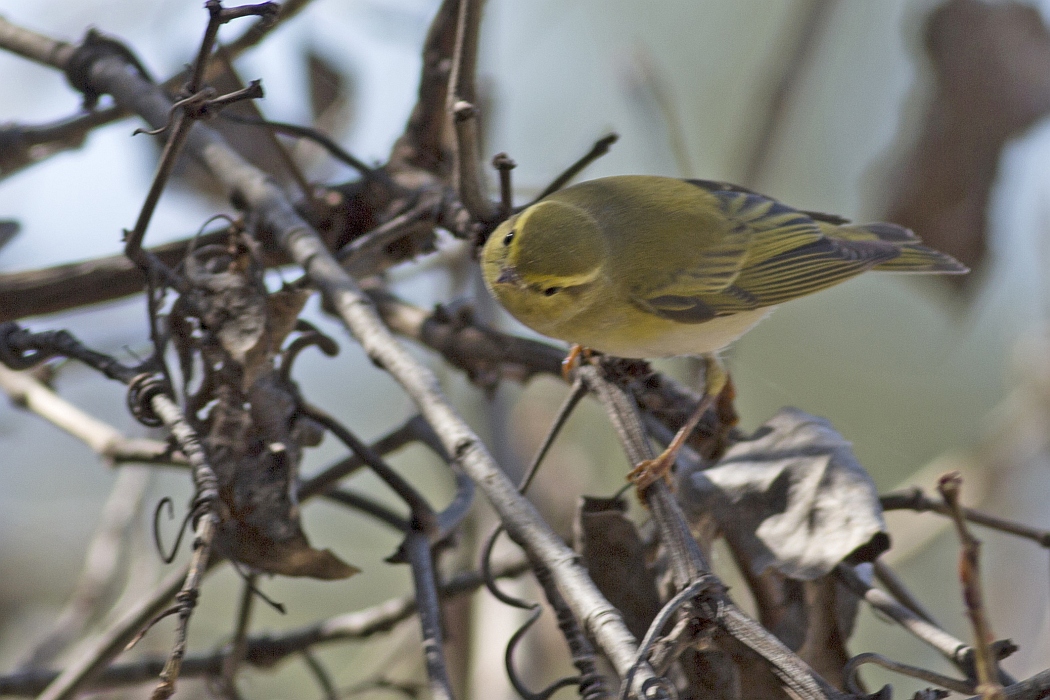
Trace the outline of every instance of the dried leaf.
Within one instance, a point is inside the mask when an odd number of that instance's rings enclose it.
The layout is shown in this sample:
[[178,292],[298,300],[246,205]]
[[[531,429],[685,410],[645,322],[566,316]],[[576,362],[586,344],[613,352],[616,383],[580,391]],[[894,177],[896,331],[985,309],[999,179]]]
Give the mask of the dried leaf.
[[354,83],[339,67],[320,54],[311,50],[306,54],[309,83],[309,99],[313,123],[326,130],[345,125],[337,123],[346,119],[336,119],[335,113],[346,112],[353,101]]
[[[294,170],[295,166],[290,156],[271,130],[263,127],[251,126],[221,117],[208,122],[209,127],[219,132],[227,143],[241,156],[286,186],[291,186],[299,180]],[[179,157],[176,173],[199,192],[225,201],[227,193],[204,167],[191,158]],[[236,71],[223,47],[219,47],[213,58],[222,62],[222,68],[208,79],[208,84],[221,95],[231,93],[244,88],[245,84]],[[254,121],[265,119],[254,100],[241,100],[225,107],[222,113]]]
[[585,497],[579,500],[574,525],[575,547],[595,584],[616,608],[621,611],[628,629],[638,638],[642,638],[661,606],[653,574],[646,563],[645,548],[632,522],[625,517],[626,503],[621,499]]
[[[949,0],[932,14],[926,26],[926,48],[935,69],[936,91],[919,139],[900,172],[894,175],[895,188],[887,219],[913,229],[930,245],[950,254],[973,268],[982,263],[987,250],[986,221],[991,190],[1004,144],[1050,112],[1050,34],[1035,6],[1013,2],[989,3],[978,0]],[[953,277],[954,281],[965,284],[968,277]]]
[[14,220],[10,220],[0,219],[0,248],[2,248],[20,231],[20,224]]
[[697,521],[714,516],[723,534],[756,575],[771,567],[791,578],[813,580],[825,575],[843,560],[870,561],[890,546],[874,484],[855,458],[849,444],[826,420],[793,408],[783,408],[750,439],[736,443],[714,467],[688,475],[680,498],[691,518]]

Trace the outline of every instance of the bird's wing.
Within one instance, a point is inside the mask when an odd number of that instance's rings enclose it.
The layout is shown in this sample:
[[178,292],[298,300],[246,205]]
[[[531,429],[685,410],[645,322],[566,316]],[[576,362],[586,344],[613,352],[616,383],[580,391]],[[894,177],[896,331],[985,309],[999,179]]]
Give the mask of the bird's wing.
[[[637,304],[661,316],[684,323],[699,323],[715,317],[774,305],[829,287],[900,255],[897,244],[872,235],[872,240],[849,240],[829,235],[843,219],[827,216],[817,220],[812,213],[799,211],[771,199],[744,189],[705,181],[691,181],[716,197],[729,226],[731,243],[717,246],[713,251],[716,261],[731,250],[737,253],[735,274],[720,276],[716,285],[704,279],[704,268],[709,266],[707,250],[702,257],[704,262],[676,276],[670,283],[638,295]],[[741,256],[738,251],[742,244],[746,249]]]
[[[759,198],[776,202],[774,199],[739,185],[720,181],[696,179],[686,179],[685,181],[718,196],[718,193],[740,193],[754,195]],[[813,211],[799,210],[815,221],[838,225],[850,223],[849,219],[837,215]]]

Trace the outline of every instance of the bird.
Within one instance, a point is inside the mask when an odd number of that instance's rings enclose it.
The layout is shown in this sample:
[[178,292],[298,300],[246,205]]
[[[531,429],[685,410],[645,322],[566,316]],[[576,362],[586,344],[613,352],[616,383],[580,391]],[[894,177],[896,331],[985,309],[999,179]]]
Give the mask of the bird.
[[838,216],[796,209],[752,190],[725,182],[642,175],[621,175],[582,182],[558,191],[518,211],[495,228],[482,247],[480,258],[483,277],[490,292],[514,318],[541,334],[573,344],[572,358],[583,348],[618,357],[644,359],[696,354],[705,361],[705,395],[697,410],[660,457],[637,466],[630,476],[642,489],[670,471],[677,451],[729,379],[717,353],[746,333],[782,303],[828,288],[869,270],[929,274],[963,274],[969,270],[952,257],[928,247],[909,229],[890,223],[853,224]]

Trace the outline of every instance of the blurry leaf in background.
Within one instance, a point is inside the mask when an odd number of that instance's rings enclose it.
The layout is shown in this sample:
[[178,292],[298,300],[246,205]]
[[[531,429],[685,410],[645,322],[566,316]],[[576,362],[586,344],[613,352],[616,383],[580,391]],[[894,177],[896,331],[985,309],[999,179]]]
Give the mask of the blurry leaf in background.
[[14,220],[6,219],[4,220],[0,220],[0,250],[20,231],[20,224]]
[[347,128],[349,119],[352,114],[355,95],[355,86],[353,80],[336,65],[317,52],[310,50],[306,56],[308,72],[309,98],[314,125],[330,133]]
[[[218,131],[233,148],[253,165],[275,177],[282,185],[289,186],[299,181],[291,159],[272,131],[264,127],[249,125],[221,117],[208,121],[209,127]],[[181,156],[176,172],[198,192],[214,198],[225,199],[226,193],[204,169],[190,158]],[[215,89],[218,95],[224,95],[243,89],[245,84],[229,61],[226,53],[220,49],[216,55],[224,65],[208,81],[209,86]],[[264,118],[255,100],[242,100],[225,107],[221,114],[256,122]],[[158,147],[162,145],[163,141],[157,141]]]
[[[988,3],[977,0],[950,0],[931,14],[926,27],[926,49],[935,70],[936,88],[919,140],[897,175],[887,219],[911,228],[929,245],[950,254],[972,268],[980,267],[987,253],[987,223],[989,196],[1004,145],[1050,112],[1050,34],[1036,8],[1015,2]],[[952,279],[958,285],[971,285],[972,275]]]

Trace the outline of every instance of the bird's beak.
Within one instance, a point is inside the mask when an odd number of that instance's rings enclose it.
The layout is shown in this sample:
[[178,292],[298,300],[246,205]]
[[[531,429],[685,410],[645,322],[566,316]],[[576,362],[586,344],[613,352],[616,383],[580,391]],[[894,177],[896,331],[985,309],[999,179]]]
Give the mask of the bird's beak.
[[523,281],[517,270],[513,267],[503,267],[495,281],[496,284],[512,284],[519,287]]

